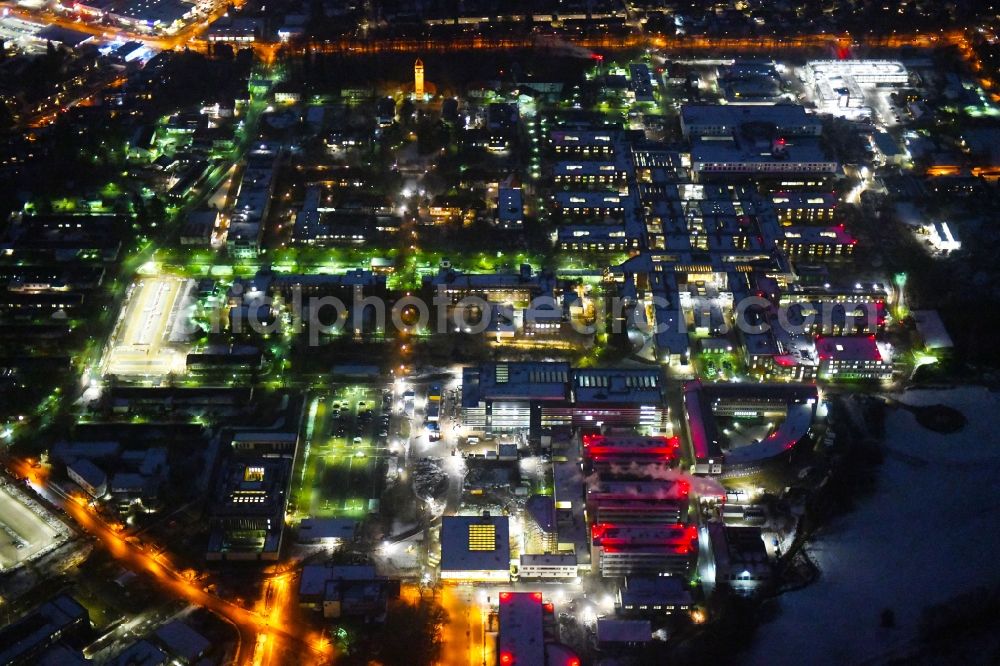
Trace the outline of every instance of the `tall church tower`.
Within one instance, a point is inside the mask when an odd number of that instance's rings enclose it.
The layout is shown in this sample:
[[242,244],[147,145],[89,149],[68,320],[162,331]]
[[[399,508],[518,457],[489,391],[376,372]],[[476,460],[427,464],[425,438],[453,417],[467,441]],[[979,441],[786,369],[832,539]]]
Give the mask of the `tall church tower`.
[[414,93],[417,98],[422,98],[425,92],[424,85],[424,66],[422,61],[418,58],[414,64]]

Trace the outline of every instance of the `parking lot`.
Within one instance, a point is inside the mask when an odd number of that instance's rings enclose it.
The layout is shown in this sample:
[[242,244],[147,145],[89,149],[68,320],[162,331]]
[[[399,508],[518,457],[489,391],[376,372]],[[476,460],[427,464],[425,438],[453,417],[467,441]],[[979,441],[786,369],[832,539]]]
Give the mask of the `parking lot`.
[[388,450],[388,423],[385,418],[389,411],[383,409],[383,389],[377,387],[353,385],[335,388],[332,392],[315,396],[306,423],[306,449],[296,475],[293,496],[296,517],[343,517],[360,518],[377,509]]
[[1,485],[0,490],[0,571],[4,571],[31,559],[46,549],[61,541],[64,535],[40,514],[41,509],[33,509],[26,505],[21,493],[7,485]]

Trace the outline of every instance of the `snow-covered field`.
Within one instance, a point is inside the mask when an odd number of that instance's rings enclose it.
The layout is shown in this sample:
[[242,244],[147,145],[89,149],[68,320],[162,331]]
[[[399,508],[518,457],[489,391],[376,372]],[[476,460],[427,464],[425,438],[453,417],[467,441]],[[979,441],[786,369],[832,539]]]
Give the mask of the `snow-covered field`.
[[[819,580],[808,588],[779,597],[780,615],[761,627],[744,663],[757,664],[849,664],[879,661],[914,638],[921,611],[929,605],[946,600],[980,584],[1000,581],[997,548],[1000,537],[1000,395],[970,387],[951,390],[913,391],[899,396],[902,401],[914,405],[945,404],[959,409],[967,418],[967,426],[955,434],[939,435],[921,427],[909,411],[887,410],[886,459],[880,470],[877,491],[850,514],[837,519],[810,547],[810,554],[823,571]],[[885,630],[878,625],[881,611],[887,607],[895,612],[897,628]]]

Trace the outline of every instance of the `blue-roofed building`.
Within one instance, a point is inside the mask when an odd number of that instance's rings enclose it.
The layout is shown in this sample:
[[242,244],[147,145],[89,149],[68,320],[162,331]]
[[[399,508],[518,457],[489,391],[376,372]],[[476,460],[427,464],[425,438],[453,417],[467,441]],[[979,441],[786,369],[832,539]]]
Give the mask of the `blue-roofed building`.
[[34,611],[0,630],[0,664],[8,665],[37,664],[45,653],[60,643],[83,633],[90,627],[89,615],[86,609],[68,594],[62,594],[43,604]]
[[158,628],[154,635],[157,641],[170,653],[183,663],[188,664],[195,662],[206,654],[211,647],[210,641],[185,623],[179,620],[174,620]]
[[480,516],[446,516],[442,518],[440,533],[441,552],[440,575],[442,581],[453,582],[507,582],[510,578],[510,564],[509,524],[507,516],[491,516],[487,511]]
[[823,131],[820,117],[807,113],[802,106],[791,104],[757,105],[742,104],[685,104],[681,111],[681,126],[683,134],[687,138],[702,136],[728,136],[745,124],[749,123],[770,125],[786,136],[808,136],[819,137]]
[[470,429],[492,432],[533,431],[543,427],[571,426],[576,427],[611,425],[660,427],[667,414],[664,404],[665,377],[659,368],[626,369],[614,368],[590,368],[574,370],[563,362],[510,362],[506,363],[488,363],[464,369],[462,393],[463,424]]
[[142,639],[130,645],[108,662],[108,666],[161,666],[169,663],[170,658],[167,653],[146,639]]

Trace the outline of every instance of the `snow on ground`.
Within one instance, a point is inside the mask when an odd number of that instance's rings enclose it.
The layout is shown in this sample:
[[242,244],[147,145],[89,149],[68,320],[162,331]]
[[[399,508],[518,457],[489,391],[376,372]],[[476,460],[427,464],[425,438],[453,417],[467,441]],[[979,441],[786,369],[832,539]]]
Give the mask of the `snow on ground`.
[[[997,534],[1000,530],[1000,396],[975,386],[950,390],[912,391],[898,397],[911,405],[945,404],[959,409],[967,418],[967,425],[957,433],[943,436],[925,429],[905,409],[887,410],[886,459],[880,469],[877,491],[853,512],[834,521],[808,550],[823,574],[812,586],[779,597],[780,614],[761,627],[744,663],[754,664],[841,664],[877,660],[914,638],[921,610],[981,584],[1000,581],[1000,568],[996,563]],[[888,606],[895,612],[897,629],[879,628],[879,613]]]

